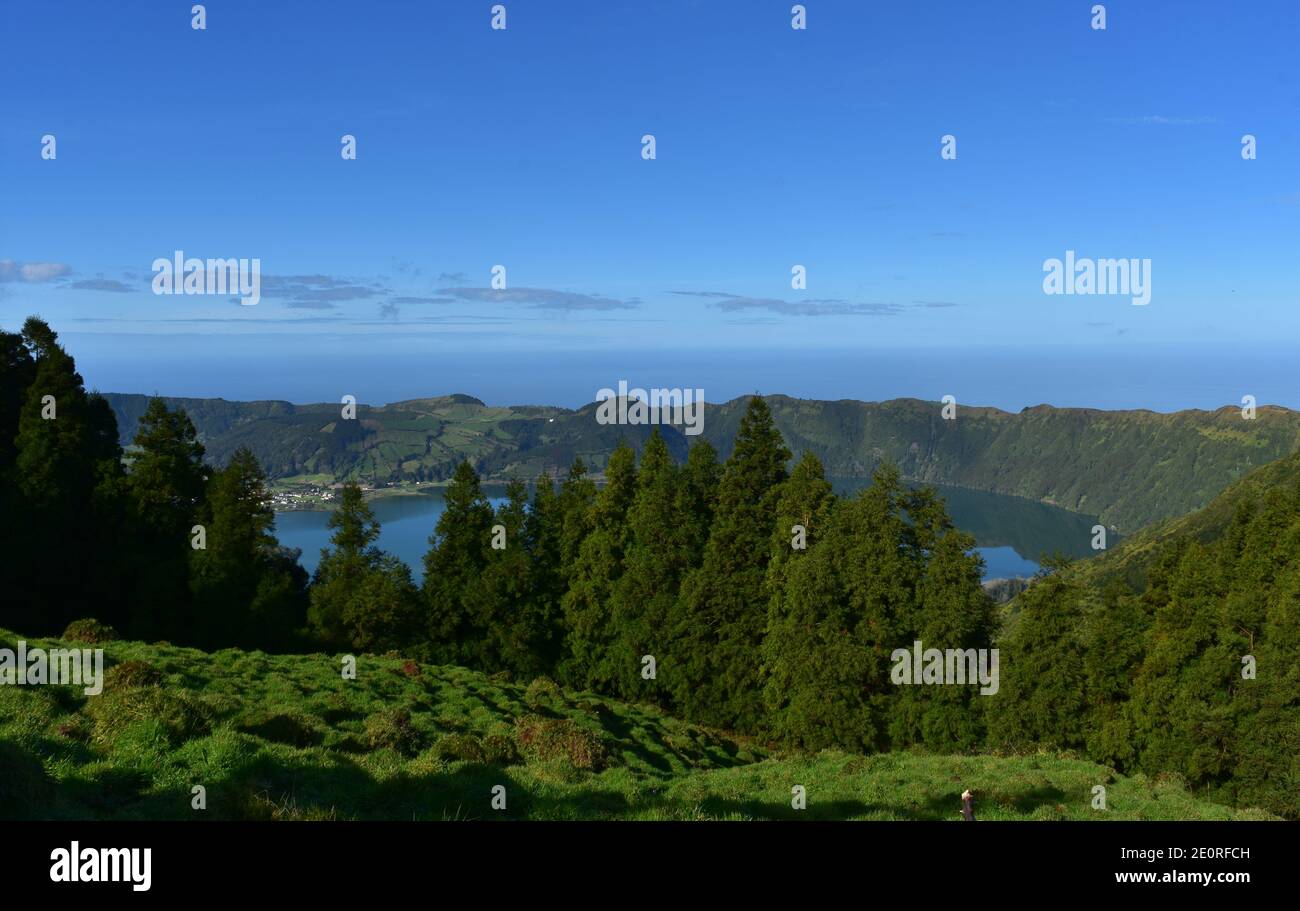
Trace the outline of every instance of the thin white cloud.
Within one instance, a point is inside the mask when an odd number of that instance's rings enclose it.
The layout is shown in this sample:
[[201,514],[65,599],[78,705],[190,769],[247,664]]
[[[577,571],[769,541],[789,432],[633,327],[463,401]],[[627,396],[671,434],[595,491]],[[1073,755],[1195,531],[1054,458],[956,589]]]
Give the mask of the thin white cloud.
[[38,283],[50,281],[70,274],[72,270],[67,264],[48,262],[34,262],[20,263],[10,259],[0,259],[0,282],[15,282]]
[[548,309],[572,311],[601,311],[635,309],[638,305],[637,300],[624,300],[596,295],[550,289],[534,288],[494,289],[486,288],[457,287],[439,289],[440,294],[454,297],[460,300],[487,303],[500,303],[523,304],[536,309]]
[[1182,117],[1154,114],[1135,117],[1121,118],[1109,118],[1107,122],[1134,125],[1155,125],[1178,126],[1200,125],[1220,123],[1218,118],[1207,116]]

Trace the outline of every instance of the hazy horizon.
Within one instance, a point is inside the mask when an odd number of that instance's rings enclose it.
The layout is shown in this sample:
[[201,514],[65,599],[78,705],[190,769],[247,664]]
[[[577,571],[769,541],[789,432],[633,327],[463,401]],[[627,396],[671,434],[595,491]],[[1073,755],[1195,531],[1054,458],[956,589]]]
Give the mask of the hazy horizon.
[[878,401],[909,397],[937,402],[950,393],[963,405],[993,407],[1012,412],[1043,404],[1059,407],[1167,412],[1240,406],[1243,395],[1253,395],[1258,404],[1300,409],[1300,385],[1294,381],[1294,354],[1284,351],[1148,350],[1138,353],[1045,346],[1030,351],[1008,346],[977,349],[907,349],[876,351],[609,351],[512,352],[499,360],[464,352],[421,354],[417,352],[296,351],[282,339],[206,358],[162,350],[140,352],[74,333],[63,336],[89,388],[107,392],[240,401],[283,400],[298,404],[337,402],[345,393],[370,406],[450,394],[468,394],[492,406],[541,405],[577,408],[595,401],[597,391],[626,379],[630,387],[703,388],[706,401],[718,403],[756,392],[808,399]]

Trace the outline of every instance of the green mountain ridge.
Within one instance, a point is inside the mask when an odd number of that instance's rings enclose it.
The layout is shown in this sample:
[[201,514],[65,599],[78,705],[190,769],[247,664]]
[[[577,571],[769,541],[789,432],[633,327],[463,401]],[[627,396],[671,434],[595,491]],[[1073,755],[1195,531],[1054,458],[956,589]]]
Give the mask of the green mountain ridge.
[[[883,459],[897,463],[906,479],[1016,496],[1091,515],[1125,534],[1152,522],[1183,515],[1203,506],[1235,479],[1300,448],[1300,413],[1276,406],[1259,407],[1256,420],[1245,420],[1237,407],[1167,413],[1068,408],[1038,405],[1014,414],[990,407],[958,406],[956,420],[943,420],[940,403],[905,398],[881,402],[804,400],[774,394],[765,397],[788,446],[796,455],[811,450],[821,459],[830,478],[866,478]],[[578,409],[543,406],[490,406],[471,396],[459,394],[402,401],[380,406],[357,405],[355,421],[341,420],[341,405],[163,397],[170,407],[183,407],[192,418],[212,460],[221,465],[241,445],[249,446],[273,480],[315,475],[371,483],[444,480],[466,459],[487,479],[535,478],[545,472],[558,476],[579,456],[599,473],[618,443],[625,439],[639,451],[655,427],[597,424],[595,402]],[[705,406],[702,435],[726,458],[747,397]],[[124,444],[130,441],[149,398],[143,395],[107,393]],[[691,440],[679,427],[662,427],[673,458],[683,461]]]

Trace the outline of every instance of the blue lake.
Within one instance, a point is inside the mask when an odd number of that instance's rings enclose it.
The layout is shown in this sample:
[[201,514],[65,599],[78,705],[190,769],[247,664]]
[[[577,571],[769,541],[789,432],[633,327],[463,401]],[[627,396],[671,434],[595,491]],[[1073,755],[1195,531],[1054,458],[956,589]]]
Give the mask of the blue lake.
[[[1032,576],[1042,555],[1059,552],[1075,557],[1090,556],[1091,529],[1094,518],[1015,497],[936,485],[957,527],[972,534],[986,563],[985,579]],[[417,583],[421,578],[423,557],[428,549],[428,539],[445,507],[440,489],[420,494],[381,498],[369,502],[381,526],[380,547],[407,562]],[[327,526],[330,513],[323,510],[276,513],[276,533],[283,545],[302,549],[301,562],[309,572],[315,572],[321,549],[328,546],[331,533]],[[843,481],[835,483],[838,492],[849,493],[862,482]],[[502,502],[502,489],[484,487],[494,505]]]
[[[424,555],[429,548],[429,538],[445,508],[441,490],[415,495],[377,498],[368,502],[381,526],[378,547],[399,557],[409,566],[417,583],[422,579]],[[320,550],[328,546],[332,532],[327,525],[331,512],[314,510],[276,513],[276,533],[282,545],[302,549],[300,563],[313,574],[319,562]],[[488,495],[494,506],[503,502],[503,497]]]

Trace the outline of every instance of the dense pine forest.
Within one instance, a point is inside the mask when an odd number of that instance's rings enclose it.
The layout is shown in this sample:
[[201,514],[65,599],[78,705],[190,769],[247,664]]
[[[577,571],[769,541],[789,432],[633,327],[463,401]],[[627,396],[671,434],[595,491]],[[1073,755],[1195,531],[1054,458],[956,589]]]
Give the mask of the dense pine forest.
[[[236,449],[221,468],[210,465],[190,417],[155,397],[125,449],[108,401],[88,391],[50,326],[32,317],[19,333],[0,333],[0,500],[4,554],[0,627],[33,637],[59,634],[68,624],[94,617],[127,638],[200,648],[385,654],[479,671],[517,681],[555,680],[564,687],[652,705],[694,724],[756,737],[785,748],[870,753],[911,749],[935,753],[1070,751],[1122,771],[1174,775],[1227,801],[1300,818],[1300,484],[1252,487],[1231,505],[1231,519],[1212,537],[1173,533],[1155,544],[1139,580],[1112,575],[1103,584],[1057,560],[1011,605],[1011,626],[984,591],[973,538],[955,529],[935,492],[910,489],[889,462],[876,468],[870,488],[837,497],[814,450],[791,452],[763,397],[749,398],[723,461],[712,444],[700,439],[679,459],[656,431],[637,452],[624,442],[612,452],[598,487],[580,458],[559,478],[512,482],[503,505],[491,506],[474,466],[463,460],[452,475],[417,587],[406,564],[377,548],[378,525],[358,486],[346,486],[330,523],[334,535],[312,579],[276,540],[265,474],[250,450]],[[900,686],[891,681],[891,654],[920,640],[927,648],[1001,650],[998,693],[981,696],[978,685]]]

